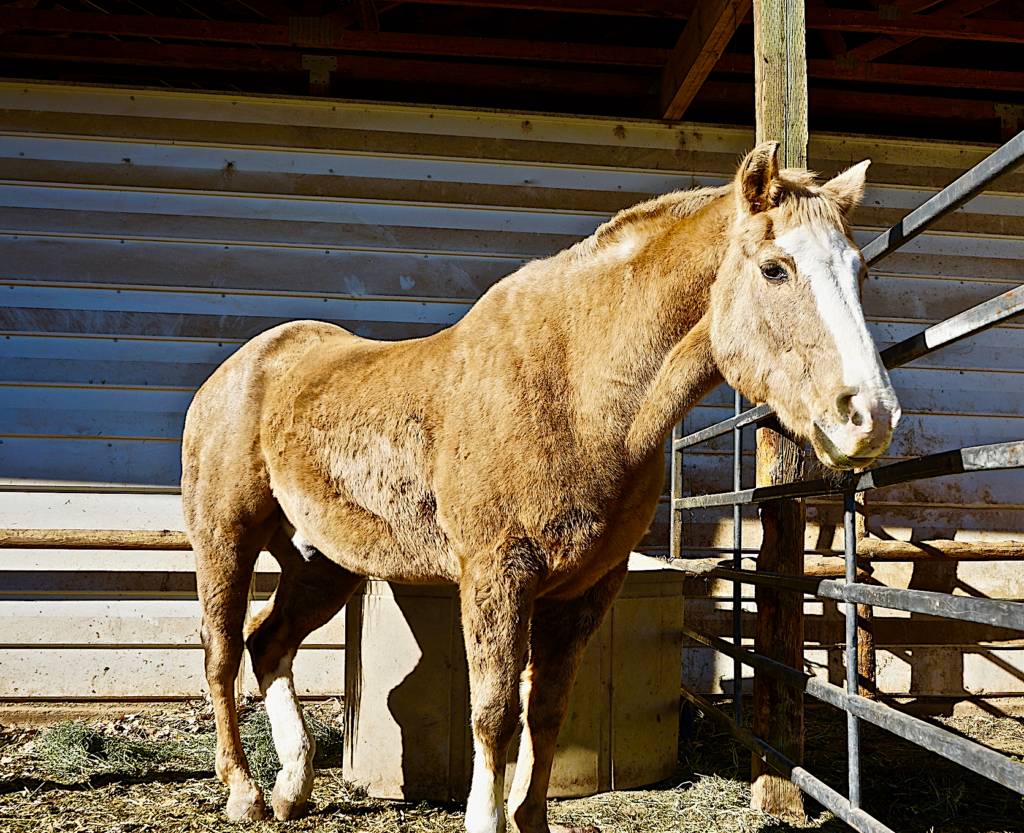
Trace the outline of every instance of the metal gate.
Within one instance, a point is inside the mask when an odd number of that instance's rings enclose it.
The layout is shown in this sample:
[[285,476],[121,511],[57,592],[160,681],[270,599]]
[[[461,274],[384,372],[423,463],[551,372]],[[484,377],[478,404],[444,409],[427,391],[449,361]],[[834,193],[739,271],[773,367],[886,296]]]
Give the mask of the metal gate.
[[[718,506],[733,506],[733,568],[717,568],[705,575],[733,582],[733,642],[683,627],[685,636],[734,658],[734,714],[733,719],[684,684],[683,695],[774,769],[860,832],[891,833],[890,829],[861,809],[859,720],[865,720],[1024,795],[1024,766],[993,750],[858,694],[858,664],[857,605],[877,606],[1024,631],[1024,603],[858,584],[855,521],[855,494],[927,478],[978,471],[1024,468],[1024,440],[951,450],[843,476],[838,480],[816,480],[745,490],[741,488],[742,429],[767,419],[774,413],[766,404],[741,413],[741,398],[735,394],[734,417],[684,437],[681,423],[675,427],[671,444],[671,558],[680,558],[683,511]],[[847,713],[849,798],[843,796],[742,727],[741,664],[809,694]],[[740,506],[774,500],[839,494],[844,496],[845,582],[742,569]],[[800,592],[814,597],[845,602],[845,689],[741,647],[741,585],[745,583]],[[877,262],[980,193],[997,178],[1024,162],[1024,131],[862,249],[867,265]],[[969,337],[1024,312],[1024,284],[931,327],[881,352],[886,368],[893,369]],[[733,492],[687,497],[682,496],[683,450],[731,432],[733,436]]]

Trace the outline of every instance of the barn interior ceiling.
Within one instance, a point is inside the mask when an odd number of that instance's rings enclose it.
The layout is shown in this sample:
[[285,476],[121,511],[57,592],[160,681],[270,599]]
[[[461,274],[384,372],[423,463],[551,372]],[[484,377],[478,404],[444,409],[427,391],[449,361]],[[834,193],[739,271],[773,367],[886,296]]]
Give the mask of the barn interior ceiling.
[[[436,0],[404,3],[367,0],[17,0],[0,4],[0,75],[10,78],[150,86],[279,95],[299,95],[752,125],[754,40],[749,0]],[[806,0],[809,100],[811,129],[984,141],[1006,140],[1024,126],[1024,0],[896,0],[888,5],[869,0]]]

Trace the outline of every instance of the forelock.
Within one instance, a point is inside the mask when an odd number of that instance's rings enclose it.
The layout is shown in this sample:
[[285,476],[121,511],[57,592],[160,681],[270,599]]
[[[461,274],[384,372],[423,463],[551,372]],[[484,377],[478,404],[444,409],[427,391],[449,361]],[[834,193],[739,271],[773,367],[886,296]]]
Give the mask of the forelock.
[[819,233],[835,229],[840,230],[849,235],[849,228],[845,216],[836,201],[815,184],[816,173],[792,169],[786,169],[780,172],[780,179],[782,183],[782,195],[776,212],[777,216],[778,233],[800,226],[809,226]]

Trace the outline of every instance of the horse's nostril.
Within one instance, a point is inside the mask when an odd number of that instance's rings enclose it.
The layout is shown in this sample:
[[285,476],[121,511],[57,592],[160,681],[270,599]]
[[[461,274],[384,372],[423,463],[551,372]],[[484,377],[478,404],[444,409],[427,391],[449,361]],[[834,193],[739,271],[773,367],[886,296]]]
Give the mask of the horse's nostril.
[[[858,392],[858,388],[849,387],[841,389],[836,395],[835,400],[835,408],[841,422],[848,422],[851,418],[851,411],[853,411],[853,416],[856,421],[857,414],[852,402],[853,398]],[[854,424],[861,424],[855,421]]]
[[862,425],[864,421],[863,416],[859,411],[854,411],[851,417],[851,420],[854,425],[858,427]]

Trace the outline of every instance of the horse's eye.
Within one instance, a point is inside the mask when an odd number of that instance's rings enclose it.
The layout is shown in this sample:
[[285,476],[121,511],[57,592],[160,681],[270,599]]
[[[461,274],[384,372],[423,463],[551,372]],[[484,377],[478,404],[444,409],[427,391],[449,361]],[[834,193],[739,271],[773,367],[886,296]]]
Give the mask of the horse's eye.
[[772,283],[780,283],[788,280],[788,274],[785,268],[780,264],[773,261],[765,262],[761,267],[761,272],[765,279]]

